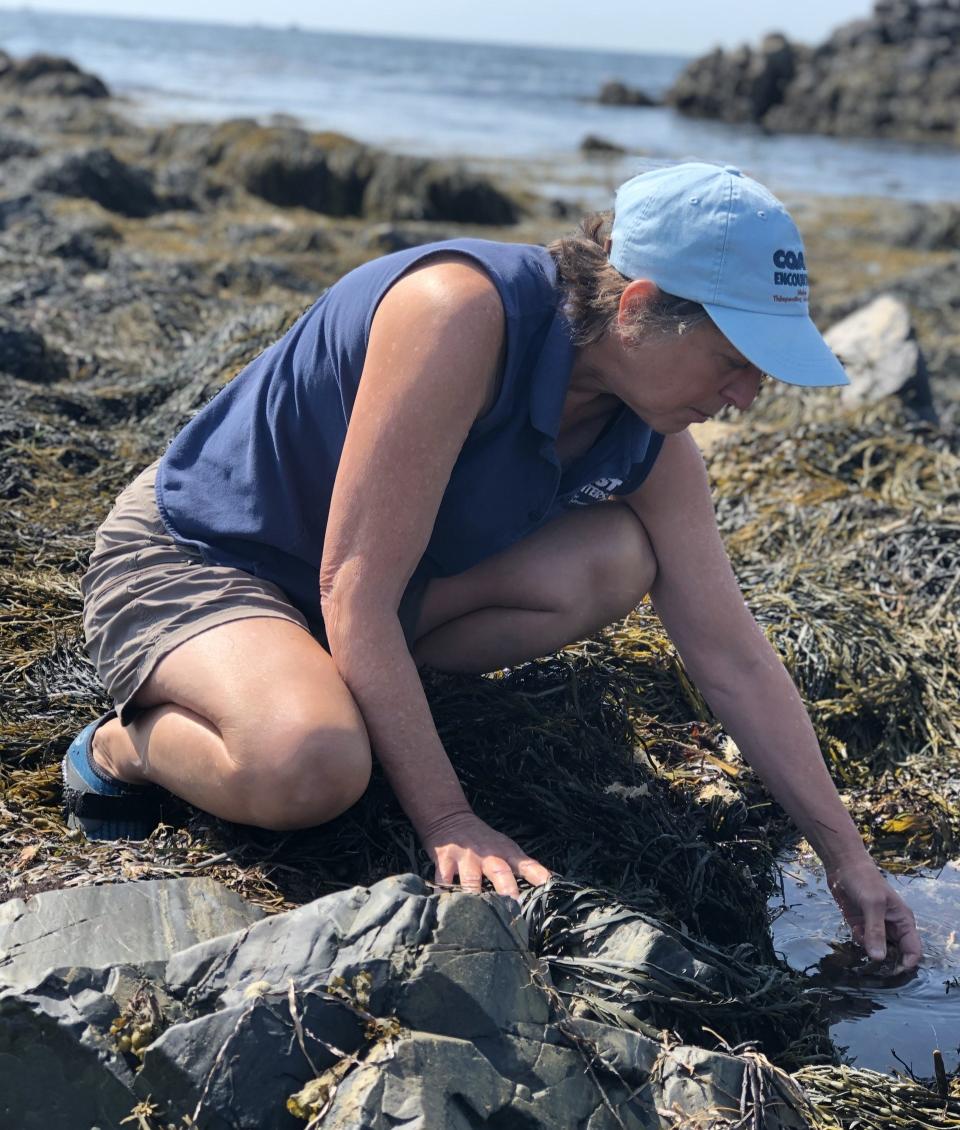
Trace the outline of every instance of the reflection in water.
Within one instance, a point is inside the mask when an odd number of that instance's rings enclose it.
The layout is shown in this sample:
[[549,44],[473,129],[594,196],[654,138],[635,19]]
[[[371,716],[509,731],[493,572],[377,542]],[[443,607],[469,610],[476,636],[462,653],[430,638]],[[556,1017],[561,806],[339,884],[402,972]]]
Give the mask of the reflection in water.
[[919,1076],[933,1075],[933,1050],[941,1049],[948,1072],[960,1068],[960,862],[951,862],[941,871],[908,876],[892,875],[887,877],[913,909],[924,944],[924,962],[915,973],[890,977],[882,963],[871,962],[853,942],[830,895],[822,868],[805,859],[783,863],[784,900],[777,897],[770,906],[779,915],[773,925],[774,945],[793,969],[807,973],[811,983],[830,991],[831,1036],[847,1060],[859,1067],[885,1071],[901,1070],[904,1063]]

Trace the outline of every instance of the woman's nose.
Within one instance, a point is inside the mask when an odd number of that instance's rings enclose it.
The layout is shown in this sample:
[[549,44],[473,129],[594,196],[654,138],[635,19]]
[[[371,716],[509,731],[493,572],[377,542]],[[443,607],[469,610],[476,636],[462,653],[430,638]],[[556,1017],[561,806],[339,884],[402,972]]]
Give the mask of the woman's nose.
[[739,372],[723,389],[723,394],[726,400],[740,411],[744,411],[750,407],[757,395],[764,375],[755,367],[751,366],[750,369]]

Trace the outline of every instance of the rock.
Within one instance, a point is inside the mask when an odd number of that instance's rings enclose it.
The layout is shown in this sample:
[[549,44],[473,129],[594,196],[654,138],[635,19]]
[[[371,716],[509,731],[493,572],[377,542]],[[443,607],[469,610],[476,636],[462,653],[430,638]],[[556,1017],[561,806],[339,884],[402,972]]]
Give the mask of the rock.
[[643,107],[649,107],[659,105],[657,101],[641,89],[629,86],[621,81],[613,80],[603,84],[597,98],[598,103],[608,105]]
[[830,328],[824,336],[829,346],[842,361],[852,383],[842,389],[842,400],[849,405],[872,403],[896,394],[911,408],[925,419],[936,422],[926,363],[911,322],[910,313],[905,304],[892,295],[886,294],[878,297]]
[[616,156],[625,154],[626,150],[617,144],[606,139],[593,134],[587,134],[580,143],[580,150],[590,155],[603,156]]
[[48,346],[42,334],[32,328],[22,325],[8,314],[0,312],[0,371],[23,380],[44,384],[64,379],[68,374],[68,365],[65,357],[59,350]]
[[761,122],[771,107],[782,101],[785,89],[793,78],[805,51],[779,34],[767,35],[757,51],[744,47],[728,53],[719,49],[692,63],[683,71],[666,96],[666,101],[683,113],[699,117],[714,117],[731,122]]
[[29,140],[15,134],[1,133],[0,138],[0,162],[19,157],[36,157],[39,153],[39,149]]
[[[565,1013],[543,967],[530,951],[527,927],[512,900],[436,890],[411,874],[341,892],[181,949],[164,962],[156,954],[178,944],[163,914],[142,919],[135,906],[125,905],[124,936],[104,943],[101,925],[93,943],[94,960],[108,962],[132,935],[132,953],[106,968],[78,966],[0,992],[0,1124],[31,1130],[75,1130],[79,1126],[117,1130],[139,1097],[156,1103],[166,1125],[191,1117],[206,1130],[288,1130],[320,1116],[330,1128],[407,1126],[413,1128],[496,1126],[541,1130],[588,1125],[594,1130],[646,1130],[659,1124],[659,1110],[676,1109],[691,1117],[723,1105],[733,1095],[752,1126],[769,1130],[801,1130],[797,1095],[785,1080],[755,1060],[675,1044],[667,1052],[658,1040]],[[124,901],[127,885],[66,893]],[[66,941],[74,955],[88,952],[78,934]],[[216,919],[221,891],[207,901]],[[161,935],[152,949],[148,926]]]
[[72,966],[81,958],[84,968],[97,969],[119,964],[163,960],[197,942],[249,926],[263,918],[263,913],[209,878],[153,880],[47,891],[25,899],[12,899],[0,905],[0,984],[17,985],[32,983],[48,970]]
[[[261,126],[252,120],[238,119],[213,127],[206,125],[179,126],[160,132],[150,148],[151,157],[165,161],[175,160],[194,167],[194,178],[200,177],[226,195],[240,189],[280,207],[302,207],[334,217],[361,216],[385,220],[430,220],[485,224],[513,224],[518,217],[518,206],[484,177],[472,175],[460,166],[381,152],[336,133],[316,133],[294,126]],[[198,196],[197,183],[191,183],[186,191]],[[189,178],[181,172],[180,181],[188,185]]]
[[484,177],[472,175],[459,165],[386,154],[377,159],[373,173],[364,190],[362,211],[365,216],[387,220],[408,220],[465,223],[504,226],[515,224],[519,218],[519,210],[515,202]]
[[122,1130],[121,1122],[135,1104],[133,1071],[107,1039],[110,1024],[120,1014],[118,1004],[104,991],[111,977],[118,986],[122,980],[112,972],[75,970],[65,977],[51,976],[32,989],[0,988],[0,1126],[25,1130],[74,1130],[79,1127]]
[[286,263],[263,256],[250,256],[241,260],[232,260],[215,265],[210,276],[218,287],[237,291],[248,296],[258,296],[273,286],[312,296],[317,288],[312,279],[302,277]]
[[0,71],[0,87],[16,89],[17,93],[31,96],[56,98],[67,97],[108,98],[109,91],[104,83],[96,76],[83,71],[69,59],[43,54],[35,54],[16,62],[6,56],[7,66]]
[[418,246],[434,241],[439,241],[449,238],[449,234],[441,230],[428,230],[422,225],[406,228],[390,223],[379,223],[365,230],[360,237],[360,245],[379,254],[385,254]]
[[108,149],[94,148],[77,151],[52,158],[33,180],[34,188],[68,196],[89,198],[108,210],[125,216],[142,218],[151,214],[158,209],[159,203],[155,195],[150,174],[146,171],[129,165],[120,160]]
[[884,241],[893,245],[917,250],[936,251],[960,250],[960,205],[948,202],[927,203],[911,202],[903,205],[900,214],[887,221],[879,233]]
[[363,192],[372,172],[372,164],[365,148],[349,141],[329,148],[316,143],[304,129],[259,127],[246,132],[227,147],[219,164],[221,175],[233,180],[251,194],[281,207],[298,206],[336,216],[359,215],[362,209]]
[[960,7],[952,0],[928,0],[927,4],[879,1],[871,18],[840,26],[826,41],[813,50],[791,43],[781,36],[768,36],[757,49],[745,46],[731,52],[717,50],[689,64],[667,95],[667,101],[682,113],[734,122],[753,122],[771,130],[960,143]]

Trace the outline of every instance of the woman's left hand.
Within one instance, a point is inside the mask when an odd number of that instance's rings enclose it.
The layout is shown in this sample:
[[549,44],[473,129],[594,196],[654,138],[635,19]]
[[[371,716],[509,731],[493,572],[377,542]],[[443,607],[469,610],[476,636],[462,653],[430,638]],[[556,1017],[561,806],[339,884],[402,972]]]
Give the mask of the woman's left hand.
[[826,868],[827,881],[832,894],[852,931],[854,939],[873,960],[881,961],[886,957],[888,942],[894,944],[899,952],[893,973],[909,971],[917,967],[923,955],[922,945],[913,914],[905,902],[889,885],[865,850],[863,855]]

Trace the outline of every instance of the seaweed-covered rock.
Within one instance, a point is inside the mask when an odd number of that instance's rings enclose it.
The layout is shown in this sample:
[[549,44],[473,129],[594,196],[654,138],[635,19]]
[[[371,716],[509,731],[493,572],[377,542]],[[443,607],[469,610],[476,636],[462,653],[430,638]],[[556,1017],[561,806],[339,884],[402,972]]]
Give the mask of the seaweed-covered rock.
[[109,89],[97,76],[84,71],[69,59],[40,53],[15,61],[6,56],[6,66],[0,70],[0,88],[14,89],[18,94],[40,97],[59,98],[81,97],[101,99],[109,97]]
[[364,190],[363,214],[370,217],[391,220],[447,221],[485,225],[512,225],[520,216],[515,202],[485,178],[473,175],[456,165],[393,155],[381,155],[377,161],[375,169]]
[[68,370],[66,359],[60,351],[49,346],[41,333],[20,323],[8,314],[0,312],[0,371],[24,380],[40,383],[47,383],[60,380],[67,376]]
[[129,217],[146,217],[158,209],[159,204],[153,188],[152,177],[148,171],[128,165],[106,148],[91,148],[53,157],[33,180],[34,188],[67,196],[89,198],[108,210]]
[[484,224],[512,224],[519,218],[516,203],[484,177],[470,174],[461,166],[382,152],[338,134],[315,133],[293,126],[262,126],[242,118],[216,126],[176,127],[160,135],[151,150],[153,156],[173,157],[205,170],[204,177],[227,193],[238,188],[280,207],[302,207],[333,216],[360,216],[388,220],[429,220]]
[[0,162],[6,161],[13,158],[24,157],[30,158],[38,155],[39,149],[28,139],[16,134],[4,132],[0,134]]

